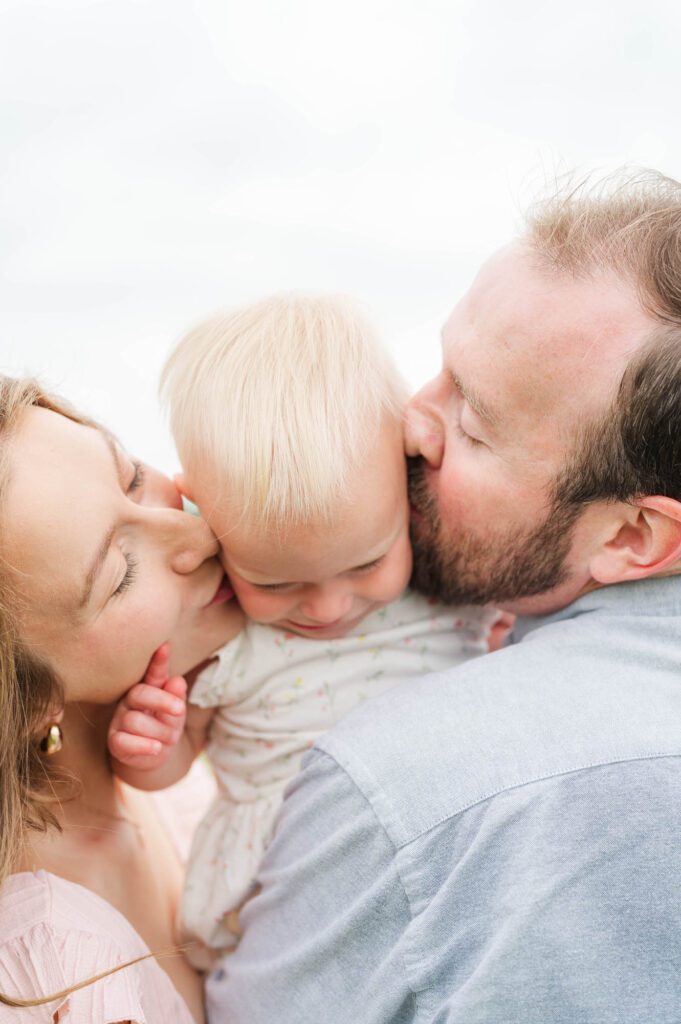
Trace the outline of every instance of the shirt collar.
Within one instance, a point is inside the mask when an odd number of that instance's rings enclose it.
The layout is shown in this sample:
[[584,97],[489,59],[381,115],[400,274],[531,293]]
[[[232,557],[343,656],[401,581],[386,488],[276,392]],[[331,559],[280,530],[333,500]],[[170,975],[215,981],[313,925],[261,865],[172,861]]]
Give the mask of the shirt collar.
[[565,607],[546,615],[519,617],[516,621],[510,639],[510,643],[518,643],[531,632],[543,626],[589,613],[602,612],[606,614],[633,614],[637,616],[681,615],[681,574],[662,578],[651,578],[600,587],[584,595]]

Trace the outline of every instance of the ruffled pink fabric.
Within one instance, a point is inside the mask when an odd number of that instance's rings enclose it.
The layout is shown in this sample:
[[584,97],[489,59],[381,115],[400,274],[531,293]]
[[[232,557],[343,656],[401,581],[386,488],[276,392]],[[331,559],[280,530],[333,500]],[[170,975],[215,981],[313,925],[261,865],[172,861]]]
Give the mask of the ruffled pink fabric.
[[[147,946],[123,916],[113,907],[91,891],[43,871],[13,875],[6,882],[0,896],[0,991],[16,998],[34,998],[60,990],[118,964],[148,952]],[[0,1006],[0,1024],[51,1024],[55,1010],[59,1009],[59,1024],[117,1024],[122,1021],[145,1024],[194,1024],[188,1008],[159,964],[152,957],[70,995],[67,999],[36,1007],[18,1009]]]

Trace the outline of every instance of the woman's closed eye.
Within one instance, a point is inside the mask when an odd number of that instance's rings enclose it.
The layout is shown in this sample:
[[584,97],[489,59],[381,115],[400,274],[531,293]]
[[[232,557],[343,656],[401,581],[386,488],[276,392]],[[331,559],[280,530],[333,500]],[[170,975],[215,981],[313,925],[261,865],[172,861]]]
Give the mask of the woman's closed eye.
[[128,485],[127,491],[130,493],[135,491],[141,487],[144,481],[145,473],[145,469],[141,462],[132,459],[132,464],[134,472],[131,480]]
[[118,596],[129,588],[136,576],[138,568],[138,562],[131,554],[124,553],[126,564],[126,570],[117,587],[113,592],[111,597]]

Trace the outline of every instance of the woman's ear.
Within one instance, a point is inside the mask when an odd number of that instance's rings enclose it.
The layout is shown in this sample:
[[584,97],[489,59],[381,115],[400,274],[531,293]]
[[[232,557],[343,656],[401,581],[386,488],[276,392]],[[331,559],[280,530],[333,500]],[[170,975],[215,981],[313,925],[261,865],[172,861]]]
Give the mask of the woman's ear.
[[609,539],[592,555],[589,566],[592,577],[597,583],[604,585],[666,574],[675,568],[681,573],[681,502],[662,496],[647,496],[633,502],[627,509],[627,514],[621,519],[613,536]]
[[36,732],[41,751],[50,756],[58,753],[62,746],[62,736],[60,726],[64,716],[64,707],[48,712],[44,718],[38,725]]

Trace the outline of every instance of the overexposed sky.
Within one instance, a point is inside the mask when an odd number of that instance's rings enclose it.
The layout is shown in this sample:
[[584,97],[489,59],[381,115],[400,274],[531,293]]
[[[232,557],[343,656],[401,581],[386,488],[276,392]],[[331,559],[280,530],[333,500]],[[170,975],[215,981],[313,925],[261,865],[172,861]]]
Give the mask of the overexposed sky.
[[653,166],[681,179],[681,137],[679,127],[681,7],[670,2],[506,0],[241,0],[0,0],[0,371],[34,374],[112,427],[132,451],[171,470],[176,460],[155,398],[159,368],[174,339],[205,313],[268,292],[291,288],[350,292],[369,305],[410,384],[419,385],[437,368],[439,327],[487,254],[515,233],[523,205],[549,176],[570,169],[600,172],[625,163]]

